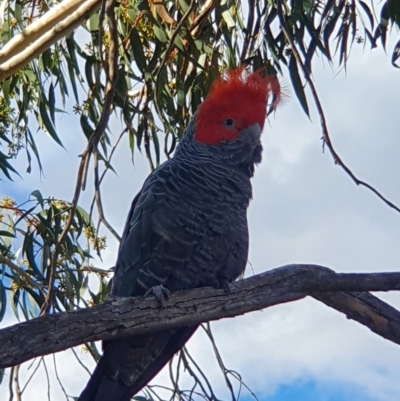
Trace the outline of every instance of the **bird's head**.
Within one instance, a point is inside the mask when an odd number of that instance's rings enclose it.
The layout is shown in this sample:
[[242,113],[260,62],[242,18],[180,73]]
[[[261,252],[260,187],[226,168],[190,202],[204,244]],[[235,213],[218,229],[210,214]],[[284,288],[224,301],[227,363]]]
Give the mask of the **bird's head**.
[[254,168],[254,164],[261,161],[262,148],[260,138],[267,115],[267,102],[272,98],[271,107],[275,108],[281,99],[281,92],[279,83],[276,77],[270,76],[263,76],[259,70],[251,74],[242,67],[227,72],[213,83],[209,93],[197,111],[194,119],[182,140],[177,150],[178,158],[180,153],[187,154],[185,150],[188,145],[191,149],[193,155],[195,151],[202,159],[207,158],[211,160],[219,160],[232,166],[241,166],[252,175]]
[[199,144],[213,148],[218,153],[227,154],[226,150],[230,151],[230,156],[239,164],[252,164],[260,162],[262,149],[260,141],[260,137],[266,118],[268,98],[273,97],[273,107],[277,106],[281,96],[279,81],[273,76],[262,76],[260,72],[250,73],[241,67],[230,71],[214,82],[208,95],[197,111],[194,123],[194,135],[193,140]]

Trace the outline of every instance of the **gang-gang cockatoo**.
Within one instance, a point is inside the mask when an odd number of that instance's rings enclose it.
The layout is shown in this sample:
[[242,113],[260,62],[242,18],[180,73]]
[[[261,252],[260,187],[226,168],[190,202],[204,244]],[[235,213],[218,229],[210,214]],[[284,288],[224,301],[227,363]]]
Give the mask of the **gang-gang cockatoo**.
[[[280,98],[279,82],[273,77],[264,77],[258,72],[251,74],[242,68],[228,72],[216,81],[186,130],[172,158],[161,165],[150,174],[138,195],[134,198],[123,235],[116,264],[111,293],[117,296],[137,296],[146,294],[151,288],[162,285],[171,291],[186,290],[205,286],[226,287],[244,272],[248,255],[248,237],[247,210],[252,194],[251,180],[255,165],[261,161],[262,148],[260,138],[266,117],[267,101],[272,94],[276,105]],[[155,333],[105,341],[103,345],[104,353],[85,389],[78,401],[127,401],[147,384],[188,340],[198,327],[192,326],[161,331]]]

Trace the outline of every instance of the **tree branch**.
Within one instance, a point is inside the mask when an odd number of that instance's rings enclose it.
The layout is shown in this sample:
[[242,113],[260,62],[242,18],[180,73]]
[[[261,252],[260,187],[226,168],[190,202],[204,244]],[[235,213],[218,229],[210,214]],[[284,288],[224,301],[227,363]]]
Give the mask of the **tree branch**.
[[[358,292],[400,290],[400,273],[348,274],[338,274],[325,267],[313,265],[288,265],[230,284],[230,293],[220,289],[202,288],[173,294],[162,311],[154,298],[110,298],[103,303],[92,308],[41,317],[0,330],[0,368],[16,365],[35,357],[60,351],[87,342],[147,333],[182,326],[199,324],[203,322],[241,315],[249,312],[300,299],[309,295],[344,313],[350,318],[366,326],[379,335],[400,345],[400,312],[370,294]],[[354,293],[347,291],[359,291]]]
[[41,290],[43,287],[42,285],[35,282],[28,273],[27,273],[21,268],[12,262],[12,261],[1,254],[0,255],[0,264],[3,264],[7,266],[14,272],[24,280],[33,288]]
[[400,213],[400,208],[392,202],[390,201],[371,185],[364,181],[360,180],[344,162],[339,156],[334,147],[331,140],[327,126],[325,115],[316,89],[312,78],[311,77],[311,73],[303,61],[292,37],[286,27],[284,16],[282,10],[283,5],[282,0],[278,0],[278,13],[282,31],[284,34],[290,46],[297,63],[299,64],[303,73],[305,79],[308,84],[319,115],[322,133],[323,151],[326,144],[334,160],[334,163],[340,166],[350,177],[357,186],[362,186],[370,190],[384,202],[388,206]]
[[97,151],[97,146],[103,134],[107,127],[112,109],[112,100],[114,96],[116,76],[118,66],[117,37],[117,32],[115,14],[115,0],[106,0],[105,9],[107,16],[110,34],[110,41],[108,55],[108,63],[106,73],[106,81],[104,105],[100,119],[94,131],[90,137],[86,148],[82,156],[77,178],[74,195],[67,221],[57,242],[51,259],[48,292],[41,309],[41,315],[48,313],[51,307],[54,294],[54,286],[58,256],[61,252],[61,248],[67,236],[73,220],[81,191],[85,189],[86,176],[91,154]]
[[101,6],[101,0],[65,0],[55,6],[19,34],[7,42],[0,52],[0,82],[4,80],[21,69],[32,60],[37,57],[58,40],[66,36],[73,30],[82,24],[83,20],[95,12]]

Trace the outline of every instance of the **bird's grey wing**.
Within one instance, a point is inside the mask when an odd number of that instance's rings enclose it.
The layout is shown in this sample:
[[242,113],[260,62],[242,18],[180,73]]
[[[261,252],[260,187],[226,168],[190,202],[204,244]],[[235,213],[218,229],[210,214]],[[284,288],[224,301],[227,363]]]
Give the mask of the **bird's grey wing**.
[[165,284],[169,277],[172,268],[183,265],[190,258],[195,242],[191,244],[186,243],[182,248],[174,239],[185,236],[184,228],[177,221],[172,204],[180,200],[174,199],[176,192],[171,187],[176,168],[175,164],[166,162],[151,175],[145,183],[141,192],[132,206],[125,229],[117,260],[112,289],[112,294],[122,296],[144,295],[151,287],[161,284]]
[[[167,163],[152,174],[145,183],[141,191],[133,201],[124,232],[116,265],[112,288],[112,295],[125,296],[142,295],[153,286],[165,283],[172,267],[170,241],[172,236],[180,228],[173,225],[169,226],[171,219],[163,219],[169,210],[163,211],[165,199],[165,176],[170,174],[169,167]],[[182,346],[186,343],[197,327],[183,327],[185,328],[167,330],[148,335],[137,336],[103,342],[104,353],[89,382],[78,401],[127,401],[153,378]],[[177,250],[182,259],[188,256]]]

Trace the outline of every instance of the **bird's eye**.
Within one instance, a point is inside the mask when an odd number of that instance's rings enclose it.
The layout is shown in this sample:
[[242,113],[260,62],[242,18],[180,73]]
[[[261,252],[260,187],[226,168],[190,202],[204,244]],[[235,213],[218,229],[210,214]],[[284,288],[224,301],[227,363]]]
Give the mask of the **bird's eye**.
[[233,119],[229,118],[225,120],[224,121],[224,125],[229,128],[230,128],[234,127],[235,123]]

